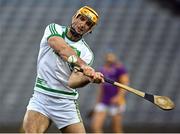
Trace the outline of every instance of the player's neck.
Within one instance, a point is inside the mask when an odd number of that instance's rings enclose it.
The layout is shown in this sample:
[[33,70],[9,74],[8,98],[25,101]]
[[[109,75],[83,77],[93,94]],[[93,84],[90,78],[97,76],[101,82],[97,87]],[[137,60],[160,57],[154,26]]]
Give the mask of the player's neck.
[[111,67],[115,66],[115,63],[107,63],[104,65],[108,68],[113,68]]
[[69,39],[76,42],[80,40],[82,37],[81,35],[76,34],[69,30],[71,29],[68,28],[66,35]]

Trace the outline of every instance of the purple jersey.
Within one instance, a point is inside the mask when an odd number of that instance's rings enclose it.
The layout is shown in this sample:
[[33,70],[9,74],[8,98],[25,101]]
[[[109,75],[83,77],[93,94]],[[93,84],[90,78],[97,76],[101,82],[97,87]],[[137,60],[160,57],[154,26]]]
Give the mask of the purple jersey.
[[[100,72],[102,72],[103,73],[105,77],[109,78],[115,81],[118,81],[119,77],[124,74],[127,73],[125,69],[122,65],[114,65],[116,64],[112,65],[110,69],[108,69],[105,67],[100,68]],[[118,88],[108,83],[103,83],[102,85],[103,95],[101,101],[103,103],[109,105],[110,103],[111,98],[115,96],[115,94],[116,96],[118,92]]]

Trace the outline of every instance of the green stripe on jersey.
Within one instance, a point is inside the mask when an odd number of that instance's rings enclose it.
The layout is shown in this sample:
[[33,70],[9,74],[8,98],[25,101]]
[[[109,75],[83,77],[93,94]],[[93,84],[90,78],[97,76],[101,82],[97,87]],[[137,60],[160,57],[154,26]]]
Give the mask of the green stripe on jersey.
[[55,23],[53,23],[49,25],[49,29],[51,33],[51,35],[49,35],[47,39],[48,39],[53,36],[59,36],[63,38],[63,35],[60,35],[57,31],[55,27]]
[[67,95],[76,96],[77,94],[77,92],[68,92],[58,89],[54,89],[47,87],[46,81],[43,79],[37,77],[36,79],[36,83],[35,86],[39,88],[50,92],[62,94]]
[[49,25],[49,29],[52,35],[53,34],[54,34],[52,29],[51,26],[52,24]]
[[51,34],[55,34],[55,33],[52,27],[53,24],[51,24],[50,23],[49,28],[51,32]]
[[60,90],[49,88],[39,84],[36,84],[36,87],[40,88],[44,90],[56,93],[64,94],[65,95],[70,95],[75,96],[78,94],[75,92],[68,92]]
[[55,23],[51,23],[53,24],[50,24],[50,28],[52,32],[52,34],[58,34],[58,33],[55,28]]
[[55,34],[59,34],[58,33],[55,27],[55,24],[53,22],[53,29],[55,32]]
[[76,100],[74,100],[74,101],[76,108],[77,114],[80,121],[81,123],[82,121],[81,115],[79,110],[79,106]]

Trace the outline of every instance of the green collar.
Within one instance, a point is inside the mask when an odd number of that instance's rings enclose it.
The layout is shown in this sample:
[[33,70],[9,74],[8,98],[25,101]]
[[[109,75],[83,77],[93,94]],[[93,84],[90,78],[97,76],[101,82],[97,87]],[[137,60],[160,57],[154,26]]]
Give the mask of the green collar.
[[82,39],[82,38],[77,41],[72,40],[72,39],[67,36],[68,28],[69,27],[66,27],[65,32],[66,33],[64,33],[67,38],[71,41],[73,42],[77,42]]

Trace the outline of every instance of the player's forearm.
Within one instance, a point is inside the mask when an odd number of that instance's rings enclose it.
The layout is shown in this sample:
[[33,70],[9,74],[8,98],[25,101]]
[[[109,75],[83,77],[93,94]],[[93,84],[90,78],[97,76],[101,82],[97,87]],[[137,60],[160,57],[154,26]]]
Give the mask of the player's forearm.
[[81,70],[82,68],[84,75],[89,77],[92,78],[94,83],[99,83],[104,82],[103,76],[104,75],[98,72],[95,72],[95,70],[84,62],[81,58],[79,58],[74,50],[65,42],[63,38],[57,36],[53,36],[48,39],[48,43],[50,47],[54,49],[57,54],[66,61],[75,65],[76,66],[80,67]]
[[82,80],[84,81],[80,80],[81,81],[76,80],[74,81],[68,82],[68,86],[75,89],[76,88],[80,88],[85,86],[90,82],[87,80]]
[[51,48],[53,48],[58,55],[66,61],[68,61],[69,57],[71,56],[75,56],[76,60],[76,62],[74,62],[75,65],[81,67],[84,65],[86,65],[86,64],[82,59],[78,57],[75,51],[69,46],[68,45],[64,40],[65,39],[63,39],[59,37],[53,36],[54,37],[50,37],[48,40],[48,42]]
[[85,76],[80,72],[73,72],[70,77],[68,81],[68,86],[72,88],[79,88],[84,86],[88,84],[89,82],[90,84],[90,79],[86,76]]

